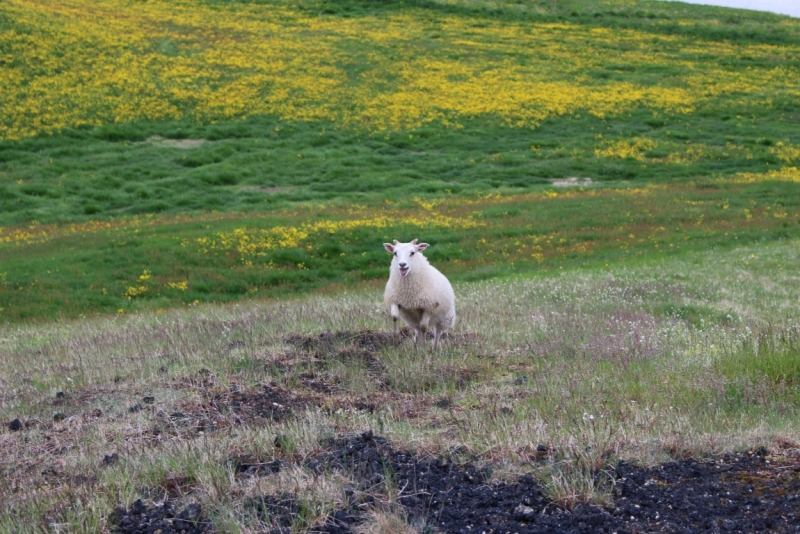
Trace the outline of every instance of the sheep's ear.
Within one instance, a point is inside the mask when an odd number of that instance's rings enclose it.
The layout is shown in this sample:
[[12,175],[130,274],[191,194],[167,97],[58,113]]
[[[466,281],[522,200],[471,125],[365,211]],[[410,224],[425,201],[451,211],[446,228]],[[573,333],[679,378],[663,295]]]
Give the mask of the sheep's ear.
[[394,251],[394,246],[388,243],[384,243],[384,247],[388,252],[393,253]]
[[412,240],[411,244],[414,245],[416,245],[418,241],[418,239],[413,239],[415,240]]
[[398,240],[394,239],[393,242],[395,246],[399,245],[400,244]]
[[419,243],[421,244],[417,245],[417,250],[420,251],[424,250],[430,246],[429,244],[425,243]]

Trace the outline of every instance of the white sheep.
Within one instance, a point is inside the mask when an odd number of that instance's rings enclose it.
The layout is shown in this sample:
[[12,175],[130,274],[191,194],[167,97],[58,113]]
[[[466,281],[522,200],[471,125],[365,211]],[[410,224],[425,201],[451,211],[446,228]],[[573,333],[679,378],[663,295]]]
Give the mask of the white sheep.
[[385,289],[384,300],[391,313],[394,325],[394,335],[397,336],[397,321],[400,317],[407,325],[415,330],[415,340],[417,344],[424,339],[428,330],[433,327],[434,337],[434,351],[442,334],[454,326],[456,317],[454,292],[450,283],[444,275],[430,264],[421,252],[430,246],[426,243],[417,244],[418,239],[414,239],[411,243],[400,243],[394,239],[394,245],[384,242],[384,248],[394,256],[390,268],[390,276]]

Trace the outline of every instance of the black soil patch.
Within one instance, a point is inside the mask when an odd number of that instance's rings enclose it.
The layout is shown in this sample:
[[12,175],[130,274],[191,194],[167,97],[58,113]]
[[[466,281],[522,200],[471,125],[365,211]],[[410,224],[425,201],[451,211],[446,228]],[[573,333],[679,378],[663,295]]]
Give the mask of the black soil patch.
[[317,473],[335,469],[348,471],[359,484],[359,489],[379,488],[386,480],[386,476],[391,473],[393,457],[395,453],[388,441],[383,438],[375,436],[370,432],[366,432],[360,435],[347,436],[332,438],[324,444],[327,450],[305,465]]
[[224,388],[200,386],[206,399],[202,402],[185,402],[181,404],[181,410],[170,413],[158,412],[165,423],[155,429],[154,433],[214,432],[221,428],[238,424],[248,424],[263,425],[292,418],[298,411],[302,411],[311,406],[319,406],[319,399],[311,395],[298,395],[273,383],[250,388],[242,388],[236,385]]
[[355,347],[373,354],[382,348],[393,345],[393,337],[391,333],[368,330],[361,331],[350,331],[324,332],[316,336],[293,335],[285,339],[288,344],[306,351],[324,353],[335,353],[338,347],[345,346]]
[[570,510],[555,505],[544,496],[541,485],[528,475],[513,483],[487,483],[488,473],[471,463],[459,464],[439,458],[426,458],[394,449],[383,439],[365,433],[359,436],[340,437],[329,441],[327,451],[308,465],[313,469],[345,469],[360,481],[360,489],[376,491],[390,477],[400,491],[400,501],[411,518],[425,518],[428,524],[445,533],[487,532],[506,533],[673,532],[800,532],[800,463],[779,466],[768,463],[763,453],[728,455],[704,461],[686,460],[647,469],[622,464],[616,469],[615,505],[609,508],[581,504]]
[[[337,534],[348,533],[377,501],[385,501],[387,491],[399,492],[399,501],[412,521],[423,520],[438,532],[457,534],[479,532],[498,534],[592,533],[599,532],[636,533],[755,532],[800,533],[800,462],[797,458],[780,462],[768,461],[763,449],[752,453],[720,456],[699,461],[690,459],[645,469],[622,463],[615,468],[613,490],[614,504],[606,508],[583,503],[570,510],[557,505],[547,499],[539,482],[526,475],[513,482],[488,482],[489,472],[471,463],[458,463],[441,458],[428,458],[395,449],[384,439],[367,432],[360,435],[335,437],[326,441],[324,452],[304,466],[316,472],[343,470],[357,483],[345,489],[347,507],[330,515],[323,525],[312,527],[310,531]],[[267,495],[247,503],[271,533],[283,533],[296,524],[302,508],[296,495]],[[143,507],[139,502],[137,514],[122,511],[120,517],[141,516]],[[151,532],[146,530],[123,530],[121,521],[116,533]],[[151,512],[161,514],[156,520],[165,521],[165,512],[160,509]]]
[[394,344],[395,340],[390,333],[367,330],[352,331],[324,332],[315,336],[291,335],[284,341],[293,348],[282,360],[269,362],[265,367],[269,370],[281,373],[294,369],[299,379],[305,388],[317,394],[328,396],[336,394],[339,390],[338,380],[329,376],[328,370],[337,363],[348,365],[357,365],[367,370],[377,383],[383,383],[381,377],[386,367],[377,354],[381,349]]
[[177,513],[175,503],[168,501],[159,506],[147,506],[140,500],[136,500],[129,510],[119,508],[111,517],[111,523],[115,525],[113,532],[120,534],[200,534],[214,532],[209,522],[204,518],[201,506],[197,504],[190,504]]
[[259,389],[254,390],[231,387],[224,392],[216,392],[211,395],[210,405],[222,414],[235,414],[238,420],[248,421],[260,418],[275,421],[280,421],[292,416],[296,410],[305,408],[308,403],[298,398],[283,388],[273,385],[266,385]]
[[618,496],[612,514],[623,519],[629,530],[652,531],[656,526],[659,531],[678,532],[706,531],[743,532],[800,532],[800,463],[774,465],[765,458],[766,451],[762,449],[751,454],[727,455],[700,462],[689,460],[668,463],[654,468],[641,469],[628,465],[619,465],[615,492]]
[[313,358],[312,363],[315,368],[326,367],[333,361],[361,363],[372,371],[382,371],[385,366],[375,354],[380,350],[395,343],[391,333],[368,330],[352,331],[325,332],[316,336],[291,335],[286,340],[287,344],[305,353],[309,353]]

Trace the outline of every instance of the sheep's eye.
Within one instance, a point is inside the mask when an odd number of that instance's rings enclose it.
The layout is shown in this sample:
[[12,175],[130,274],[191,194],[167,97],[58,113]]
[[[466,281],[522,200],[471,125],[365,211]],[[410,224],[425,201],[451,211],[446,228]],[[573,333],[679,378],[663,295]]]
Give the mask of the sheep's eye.
[[414,254],[414,252],[411,252],[410,255],[413,256]]
[[398,253],[394,252],[394,256],[397,256],[397,254]]

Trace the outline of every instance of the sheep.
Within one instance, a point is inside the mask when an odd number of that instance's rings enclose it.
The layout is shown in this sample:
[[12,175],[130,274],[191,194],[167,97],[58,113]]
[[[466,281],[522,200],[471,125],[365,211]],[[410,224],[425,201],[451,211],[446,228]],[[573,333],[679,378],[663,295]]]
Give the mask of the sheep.
[[395,338],[398,334],[397,321],[400,317],[407,325],[415,330],[415,345],[424,339],[429,328],[433,328],[434,335],[433,350],[437,349],[441,335],[454,326],[456,318],[454,292],[450,283],[444,275],[430,264],[421,252],[431,245],[424,243],[418,243],[416,239],[409,243],[400,243],[394,239],[394,244],[384,243],[384,248],[394,256],[390,268],[390,276],[385,289],[384,300],[393,320]]

